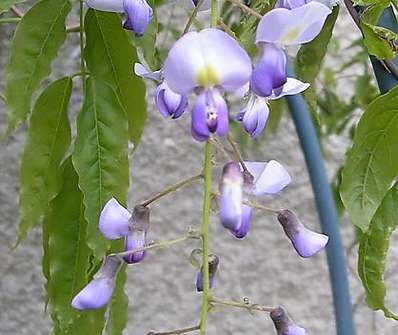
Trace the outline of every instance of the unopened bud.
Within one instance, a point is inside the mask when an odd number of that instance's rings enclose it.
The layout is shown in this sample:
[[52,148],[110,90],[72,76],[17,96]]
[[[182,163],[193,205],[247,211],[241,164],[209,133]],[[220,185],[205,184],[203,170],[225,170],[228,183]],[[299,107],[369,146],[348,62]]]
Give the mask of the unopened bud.
[[[209,269],[209,287],[212,288],[214,283],[215,276],[217,272],[219,263],[219,258],[218,256],[214,254],[210,254],[208,263]],[[202,292],[203,290],[203,266],[202,269],[198,272],[196,280],[196,287],[198,292]]]
[[306,333],[305,329],[300,327],[293,323],[293,322],[289,317],[287,313],[283,307],[279,307],[270,312],[270,316],[273,322],[278,335],[306,335]]

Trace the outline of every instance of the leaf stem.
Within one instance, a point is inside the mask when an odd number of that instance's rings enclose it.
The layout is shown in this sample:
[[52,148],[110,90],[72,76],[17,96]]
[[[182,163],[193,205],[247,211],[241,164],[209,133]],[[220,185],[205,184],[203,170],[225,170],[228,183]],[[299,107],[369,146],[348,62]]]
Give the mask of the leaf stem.
[[150,332],[146,335],[177,335],[184,334],[195,331],[200,329],[200,326],[198,325],[196,326],[191,327],[187,328],[179,329],[173,331],[163,332]]
[[259,19],[262,19],[262,15],[259,13],[255,11],[251,8],[240,2],[240,0],[227,0],[237,7],[241,8],[240,9],[248,14],[253,16]]
[[161,248],[168,248],[174,245],[179,244],[191,239],[196,239],[200,238],[200,234],[195,231],[191,231],[193,232],[188,232],[188,234],[171,240],[162,241],[158,242],[155,242],[144,247],[137,248],[130,250],[122,252],[117,253],[113,253],[107,256],[116,256],[120,258],[134,254],[140,252],[152,249]]
[[86,70],[84,58],[84,0],[80,0],[80,51],[80,71],[82,79],[83,94],[85,94],[86,82]]
[[175,184],[156,194],[146,200],[142,201],[140,205],[145,206],[145,207],[157,200],[169,194],[178,190],[179,189],[196,181],[203,178],[203,174],[201,173],[183,180]]
[[212,149],[211,142],[207,141],[205,145],[204,162],[204,194],[202,228],[202,262],[203,284],[202,305],[200,319],[200,335],[206,335],[206,328],[209,306],[209,268],[208,264],[209,250],[209,226],[210,206],[212,190],[212,176],[211,163]]
[[22,20],[20,19],[22,18],[17,17],[19,18],[0,18],[0,24],[7,23],[17,23]]
[[262,306],[262,305],[246,303],[247,302],[239,303],[241,302],[230,301],[224,300],[216,297],[212,297],[209,303],[222,305],[230,307],[246,309],[250,312],[253,311],[257,311],[270,313],[271,312],[276,308],[274,307]]
[[181,35],[181,36],[187,33],[188,32],[196,17],[200,9],[200,8],[203,4],[205,0],[200,0],[195,7],[191,14],[189,18]]
[[0,94],[0,99],[4,101],[5,102],[7,102],[6,97],[1,91]]

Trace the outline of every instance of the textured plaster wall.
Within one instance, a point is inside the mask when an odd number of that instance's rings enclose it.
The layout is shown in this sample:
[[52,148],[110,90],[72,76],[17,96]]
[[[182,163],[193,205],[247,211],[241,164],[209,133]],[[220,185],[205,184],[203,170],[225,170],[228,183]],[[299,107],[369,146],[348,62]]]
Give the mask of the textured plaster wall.
[[[296,255],[275,219],[268,214],[256,212],[253,227],[245,240],[235,240],[221,227],[214,215],[211,221],[211,250],[221,257],[221,266],[214,293],[220,297],[237,300],[248,297],[250,301],[268,305],[283,304],[297,321],[308,330],[308,334],[330,335],[335,334],[332,303],[325,252],[310,260],[302,260]],[[18,221],[18,175],[21,152],[25,139],[26,129],[23,125],[0,149],[0,334],[49,334],[51,327],[50,317],[44,312],[43,281],[40,264],[42,253],[40,228],[34,229],[16,250],[10,250],[15,240]],[[129,269],[127,292],[130,299],[129,322],[125,335],[144,335],[150,330],[167,330],[194,325],[198,319],[201,298],[194,290],[195,272],[187,260],[192,249],[198,245],[194,243],[170,249],[150,252],[145,262]],[[131,159],[132,167],[129,203],[131,207],[138,201],[183,177],[200,171],[202,162],[202,146],[193,141],[189,133],[189,114],[177,121],[164,120],[154,107],[150,105],[148,121],[140,146]],[[247,158],[253,160],[277,159],[286,166],[293,177],[293,184],[278,197],[266,200],[274,206],[284,206],[295,210],[309,227],[320,230],[311,188],[294,128],[289,117],[284,117],[277,134],[253,149],[246,151]],[[167,239],[183,234],[189,226],[200,225],[202,188],[199,184],[169,196],[153,206],[150,239]],[[271,322],[262,314],[251,315],[241,311],[221,309],[209,317],[209,334],[274,334]],[[393,335],[398,333],[398,324],[385,320],[381,314],[372,314],[362,302],[356,310],[355,319],[359,334]],[[331,178],[343,157],[347,144],[344,138],[332,137],[325,143],[327,172]],[[58,77],[64,72],[71,73],[76,70],[78,54],[76,37],[70,37],[70,43],[54,66],[53,77]],[[11,31],[0,25],[0,79],[3,86],[9,39]],[[347,33],[357,34],[348,19],[340,19],[337,34],[342,39],[350,38]],[[351,271],[350,280],[353,302],[357,301],[363,291],[355,273]],[[398,309],[397,280],[390,276],[388,280],[392,308]],[[349,246],[353,239],[353,230],[347,220],[342,220],[341,229],[345,246]],[[0,101],[0,132],[5,131],[7,118],[5,105]],[[74,114],[80,107],[80,98],[75,93],[70,106]],[[398,249],[394,245],[389,265],[394,273]],[[350,258],[350,266],[355,269],[355,251]],[[148,91],[148,100],[152,101],[153,86]]]

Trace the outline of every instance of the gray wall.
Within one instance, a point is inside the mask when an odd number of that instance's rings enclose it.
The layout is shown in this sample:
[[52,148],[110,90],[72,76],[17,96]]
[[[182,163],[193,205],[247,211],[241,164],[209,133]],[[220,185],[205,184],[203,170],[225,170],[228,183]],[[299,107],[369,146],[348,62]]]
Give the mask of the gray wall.
[[[300,325],[306,328],[309,334],[335,335],[332,304],[325,253],[308,260],[301,259],[296,255],[275,219],[267,213],[256,212],[254,223],[248,237],[243,240],[236,240],[220,226],[215,214],[211,221],[211,250],[221,257],[221,266],[214,292],[219,297],[237,300],[248,297],[251,302],[267,305],[283,304]],[[24,144],[26,129],[23,125],[0,149],[0,162],[0,334],[49,334],[51,327],[50,317],[44,312],[43,279],[41,271],[41,232],[39,228],[34,229],[16,250],[10,250],[15,240],[18,221],[18,174],[21,151]],[[142,335],[151,330],[168,330],[197,324],[201,299],[194,289],[195,271],[189,264],[187,257],[197,244],[193,243],[169,249],[150,252],[144,263],[130,267],[127,290],[130,299],[129,324],[125,334]],[[129,206],[185,176],[189,176],[201,170],[202,158],[202,145],[193,141],[189,133],[189,112],[179,121],[164,120],[151,104],[147,124],[140,146],[131,159],[132,166]],[[310,184],[294,128],[289,117],[285,117],[276,135],[269,136],[266,142],[246,151],[246,159],[262,161],[277,159],[285,165],[293,177],[293,182],[279,197],[261,199],[269,205],[287,207],[295,210],[309,227],[320,230]],[[198,184],[161,200],[153,206],[150,238],[156,240],[172,238],[184,233],[189,225],[200,226],[203,188]],[[221,309],[209,317],[209,334],[275,334],[271,323],[265,315],[258,313],[253,316],[245,312],[229,309]],[[398,325],[392,321],[385,320],[380,313],[372,314],[364,304],[360,303],[354,315],[359,334],[394,334],[398,332]],[[54,77],[75,71],[78,63],[77,39],[74,35],[54,66]],[[332,137],[325,143],[327,167],[330,179],[343,158],[347,143],[346,138]],[[5,67],[11,31],[0,25],[0,88],[3,92]],[[338,24],[337,36],[345,42],[358,35],[353,26],[343,15]],[[349,260],[351,268],[350,279],[353,301],[360,299],[363,291],[355,273],[355,249]],[[389,277],[388,282],[390,306],[398,310],[397,278]],[[349,246],[353,239],[353,229],[347,221],[343,220],[341,228],[345,246]],[[4,132],[7,120],[5,105],[0,101],[0,131]],[[78,82],[72,102],[73,114],[80,108],[79,86]],[[389,259],[389,267],[394,270],[398,253],[396,244]],[[152,101],[153,86],[148,93],[148,100]],[[169,15],[164,11],[164,19]],[[217,169],[215,181],[219,174]]]

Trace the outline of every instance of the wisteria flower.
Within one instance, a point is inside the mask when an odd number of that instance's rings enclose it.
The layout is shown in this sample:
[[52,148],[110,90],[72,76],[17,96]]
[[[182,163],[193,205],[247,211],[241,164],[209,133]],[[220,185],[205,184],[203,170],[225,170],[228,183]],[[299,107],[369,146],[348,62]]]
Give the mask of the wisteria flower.
[[[219,263],[219,258],[218,256],[214,254],[210,254],[209,257],[208,265],[209,269],[209,287],[212,288],[214,284],[215,276],[217,272]],[[196,282],[196,286],[197,292],[202,292],[203,290],[203,266],[200,271],[197,273]]]
[[107,304],[112,296],[116,276],[120,268],[121,260],[116,256],[108,256],[100,269],[94,276],[93,280],[78,293],[73,299],[71,304],[76,309],[82,310],[93,309],[97,309]]
[[275,8],[279,8],[294,9],[292,8],[300,7],[310,2],[310,0],[278,0],[275,5]]
[[281,224],[287,237],[290,239],[295,249],[300,256],[304,258],[308,258],[313,256],[323,249],[324,249],[328,242],[329,238],[328,236],[314,232],[306,228],[300,221],[297,217],[294,212],[286,209],[282,211],[278,214],[278,220]]
[[196,32],[187,33],[174,44],[167,57],[163,69],[163,74],[168,87],[174,92],[185,96],[191,93],[196,93],[197,97],[193,108],[191,129],[193,137],[200,142],[208,139],[211,133],[216,133],[220,136],[225,136],[228,131],[228,108],[222,95],[223,91],[232,92],[241,88],[249,82],[252,69],[250,59],[245,50],[232,37],[220,30],[211,28]]
[[271,311],[270,316],[273,322],[278,335],[306,335],[306,332],[304,328],[300,327],[293,322],[289,317],[287,313],[283,307],[279,307]]
[[[126,209],[118,203],[116,199],[112,198],[107,203],[101,212],[99,220],[99,228],[103,235],[108,239],[114,239],[125,238],[125,251],[129,251],[135,249],[145,247],[147,243],[147,232],[149,228],[150,211],[148,207],[137,205],[132,214]],[[138,251],[140,252],[133,253],[125,257],[124,258],[127,263],[136,263],[142,261],[145,255],[145,251]]]
[[162,71],[161,70],[153,72],[149,71],[140,63],[136,63],[134,66],[134,70],[135,74],[143,78],[155,80],[156,82],[160,83],[156,90],[155,95],[155,103],[161,115],[168,118],[176,119],[180,117],[185,111],[188,105],[188,100],[186,96],[176,93],[170,89],[166,82],[163,81]]
[[145,0],[86,0],[87,5],[92,8],[97,10],[104,11],[122,13],[126,13],[126,19],[123,25],[124,29],[133,30],[136,36],[142,36],[145,32],[153,16],[153,11],[152,9]]
[[319,34],[327,17],[332,11],[326,6],[317,2],[311,2],[307,4],[290,9],[282,8],[275,8],[264,15],[257,28],[256,37],[256,44],[260,50],[260,56],[253,70],[251,81],[251,88],[254,93],[259,96],[266,97],[271,96],[274,90],[278,91],[287,82],[286,60],[285,47],[303,44],[311,41]]
[[255,138],[261,134],[265,127],[267,122],[270,110],[269,111],[268,100],[276,100],[284,96],[297,94],[302,92],[307,89],[310,85],[293,78],[287,78],[286,83],[282,86],[281,90],[273,90],[270,96],[266,97],[262,97],[254,95],[251,95],[245,108],[236,115],[236,120],[243,123],[242,124],[245,130],[251,137]]
[[249,200],[254,196],[278,193],[290,183],[291,178],[287,171],[279,162],[273,160],[267,163],[265,162],[244,162],[248,171],[243,171],[238,163],[234,162],[230,162],[225,165],[223,169],[220,185],[220,200],[219,204],[220,210],[220,220],[223,226],[229,230],[235,237],[242,238],[246,236],[249,230],[252,219],[252,208],[242,202]]

